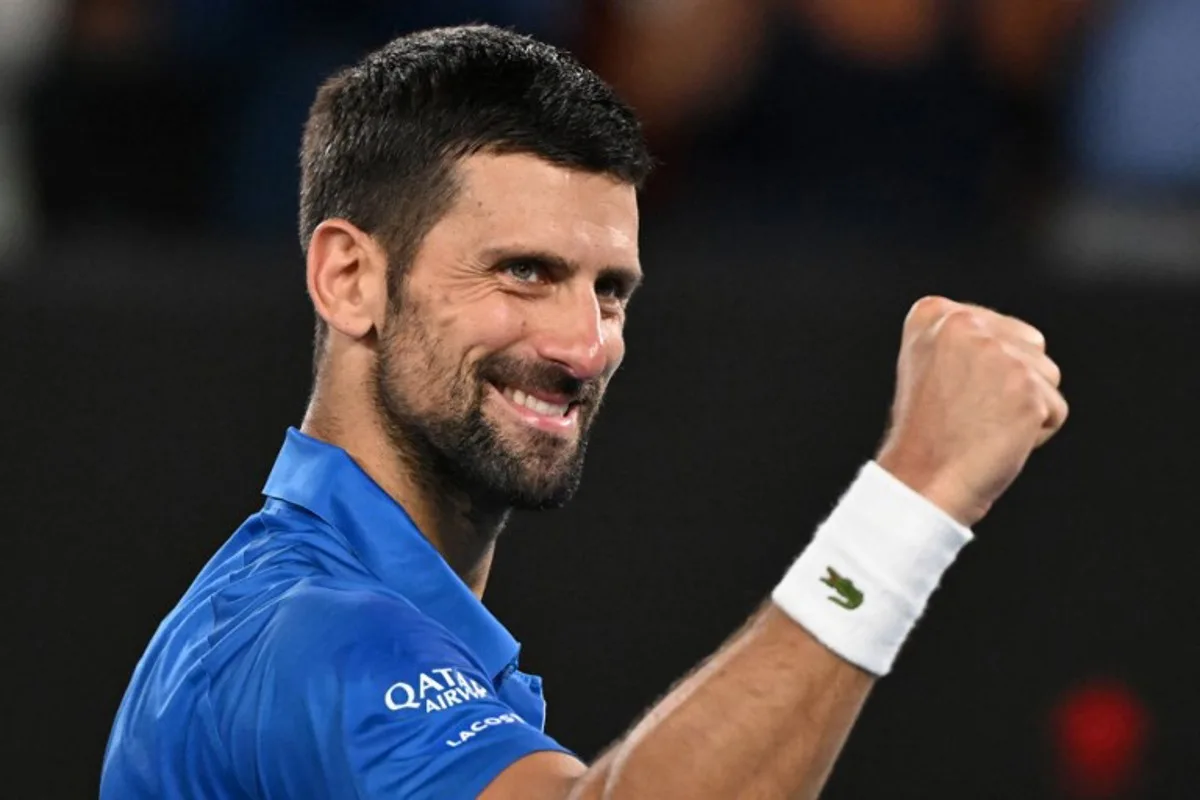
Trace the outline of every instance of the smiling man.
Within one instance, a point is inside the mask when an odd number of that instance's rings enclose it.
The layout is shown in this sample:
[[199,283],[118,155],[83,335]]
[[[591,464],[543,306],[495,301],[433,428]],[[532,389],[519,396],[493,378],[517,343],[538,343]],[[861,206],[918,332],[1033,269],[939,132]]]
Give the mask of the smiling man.
[[944,570],[1035,448],[1056,432],[1067,414],[1041,334],[1020,320],[935,297],[916,303],[904,327],[890,435],[756,615],[593,765],[585,765],[545,733],[541,681],[518,669],[518,643],[481,603],[496,540],[511,510],[550,508],[566,503],[579,483],[589,427],[621,358],[628,301],[639,282],[637,191],[651,165],[634,116],[601,81],[559,50],[495,28],[471,27],[423,32],[397,40],[321,86],[304,134],[300,224],[309,293],[318,316],[313,393],[301,430],[290,430],[264,489],[266,502],[215,555],[155,635],[121,704],[105,754],[102,798],[625,798],[812,797],[818,792],[874,680],[888,670]]

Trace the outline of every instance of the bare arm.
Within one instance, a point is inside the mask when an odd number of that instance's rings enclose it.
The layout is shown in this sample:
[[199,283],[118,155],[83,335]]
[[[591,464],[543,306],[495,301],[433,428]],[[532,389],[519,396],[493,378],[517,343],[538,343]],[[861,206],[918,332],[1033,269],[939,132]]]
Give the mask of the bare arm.
[[[486,800],[673,797],[702,798],[810,798],[818,795],[874,681],[873,676],[835,654],[770,602],[705,663],[677,686],[648,715],[590,768],[563,754],[538,753],[521,760],[503,772],[482,795]],[[893,427],[878,459],[880,466],[964,525],[973,525],[1016,477],[1032,449],[1048,439],[1066,419],[1066,405],[1057,391],[1059,369],[1045,356],[1042,335],[1024,323],[981,309],[931,297],[915,306],[906,324],[899,365]]]
[[488,800],[504,798],[613,798],[636,797],[740,798],[817,797],[875,679],[871,675],[834,654],[769,602],[716,654],[672,690],[624,739],[607,752],[591,769],[565,755],[545,753],[528,757],[507,770],[482,796]]
[[833,654],[770,602],[715,655],[681,683],[647,717],[582,780],[575,796],[583,798],[616,797],[817,797],[875,680],[871,675]]

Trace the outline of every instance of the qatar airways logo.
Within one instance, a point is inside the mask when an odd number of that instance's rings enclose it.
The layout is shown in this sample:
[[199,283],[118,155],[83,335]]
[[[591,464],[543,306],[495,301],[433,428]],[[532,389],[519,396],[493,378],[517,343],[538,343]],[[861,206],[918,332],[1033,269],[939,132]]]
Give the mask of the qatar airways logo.
[[392,711],[407,709],[424,709],[425,713],[441,712],[452,706],[489,696],[488,691],[478,682],[462,674],[458,669],[448,667],[422,672],[414,683],[398,682],[391,685],[387,690],[384,697],[387,708]]

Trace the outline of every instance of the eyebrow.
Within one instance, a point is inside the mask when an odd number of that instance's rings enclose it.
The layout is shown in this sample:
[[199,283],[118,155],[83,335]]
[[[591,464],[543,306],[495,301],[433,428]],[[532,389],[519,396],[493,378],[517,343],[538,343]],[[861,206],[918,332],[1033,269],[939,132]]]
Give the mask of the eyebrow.
[[[482,257],[486,263],[495,264],[517,260],[525,260],[538,262],[557,272],[573,274],[583,270],[578,262],[549,251],[531,248],[509,247],[496,247],[483,250]],[[612,265],[601,268],[598,272],[598,279],[615,279],[625,283],[628,293],[632,294],[644,282],[644,273],[638,266]]]

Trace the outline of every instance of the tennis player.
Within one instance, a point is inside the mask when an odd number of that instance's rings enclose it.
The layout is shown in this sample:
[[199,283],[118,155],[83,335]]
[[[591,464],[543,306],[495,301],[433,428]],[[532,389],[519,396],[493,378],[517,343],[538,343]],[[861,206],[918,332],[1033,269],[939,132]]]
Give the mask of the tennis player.
[[597,77],[559,50],[509,32],[478,26],[427,31],[398,39],[327,81],[319,90],[304,132],[300,223],[308,290],[318,318],[313,393],[301,428],[290,430],[264,488],[265,504],[221,548],[161,625],[138,665],[115,720],[104,759],[100,796],[106,800],[150,798],[788,798],[817,796],[874,681],[887,672],[937,584],[979,520],[1068,413],[1041,333],[1013,317],[935,297],[916,302],[902,331],[893,419],[887,437],[757,613],[593,764],[585,764],[545,733],[542,683],[518,667],[519,644],[481,603],[495,544],[511,510],[559,507],[579,484],[588,431],[624,352],[622,326],[639,280],[637,192],[651,164],[634,116]]

